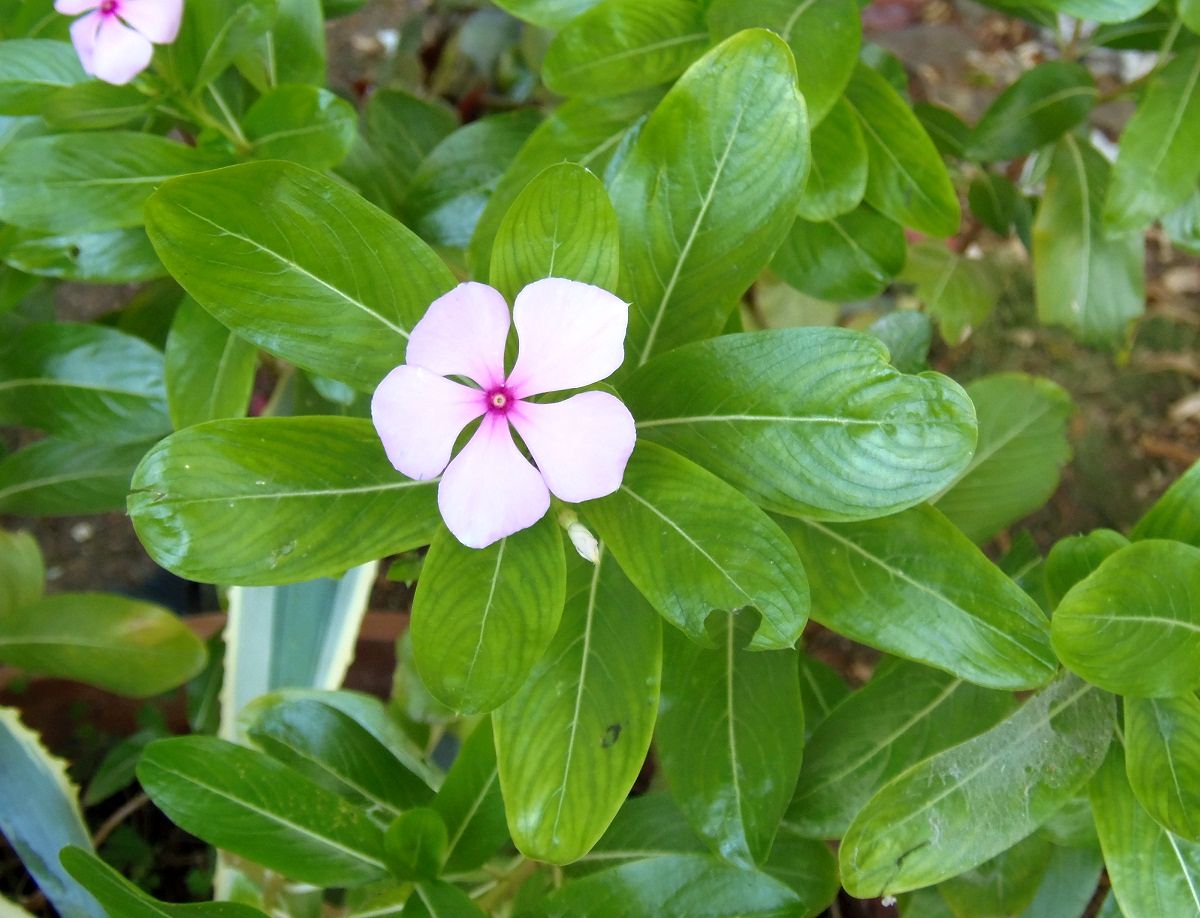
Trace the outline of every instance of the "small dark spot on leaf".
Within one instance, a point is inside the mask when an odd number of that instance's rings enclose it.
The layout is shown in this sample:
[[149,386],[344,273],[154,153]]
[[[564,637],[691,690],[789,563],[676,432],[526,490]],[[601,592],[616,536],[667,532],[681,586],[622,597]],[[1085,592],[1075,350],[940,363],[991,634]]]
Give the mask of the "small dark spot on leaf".
[[622,727],[619,723],[612,723],[606,730],[601,743],[603,748],[611,748],[619,739]]
[[82,253],[80,246],[73,244],[68,247],[67,252],[69,256],[72,260],[78,259]]

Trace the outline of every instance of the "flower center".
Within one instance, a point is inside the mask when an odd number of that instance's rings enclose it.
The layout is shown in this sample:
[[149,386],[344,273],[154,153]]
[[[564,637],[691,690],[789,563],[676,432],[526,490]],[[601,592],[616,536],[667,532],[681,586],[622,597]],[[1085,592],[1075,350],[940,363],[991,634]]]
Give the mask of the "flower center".
[[103,15],[114,15],[118,12],[119,0],[103,0],[99,7],[99,12]]
[[515,400],[507,388],[501,385],[486,392],[485,400],[488,411],[493,414],[506,415],[511,407]]

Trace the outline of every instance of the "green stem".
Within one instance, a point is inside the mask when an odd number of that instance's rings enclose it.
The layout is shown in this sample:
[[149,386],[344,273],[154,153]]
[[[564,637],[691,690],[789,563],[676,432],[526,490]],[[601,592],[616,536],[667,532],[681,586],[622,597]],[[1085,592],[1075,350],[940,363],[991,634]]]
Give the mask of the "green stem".
[[236,140],[235,144],[241,152],[247,152],[252,148],[252,144],[248,141],[241,129],[240,125],[215,85],[210,83],[207,88],[227,122],[231,134]]

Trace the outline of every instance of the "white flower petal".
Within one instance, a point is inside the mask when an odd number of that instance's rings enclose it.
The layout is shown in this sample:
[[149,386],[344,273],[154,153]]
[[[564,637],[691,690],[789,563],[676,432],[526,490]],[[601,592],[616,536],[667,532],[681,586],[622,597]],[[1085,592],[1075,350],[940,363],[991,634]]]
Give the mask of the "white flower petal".
[[465,426],[486,412],[482,395],[479,391],[446,379],[419,367],[401,366],[395,369],[379,384],[372,398],[372,418],[389,459],[395,468],[410,478],[424,480],[435,478],[447,466],[455,442]]
[[462,284],[436,300],[412,330],[407,347],[406,363],[420,366],[441,376],[462,375],[473,380],[485,389],[501,384],[504,380],[504,351],[510,324],[509,309],[502,295],[487,285],[472,282]]

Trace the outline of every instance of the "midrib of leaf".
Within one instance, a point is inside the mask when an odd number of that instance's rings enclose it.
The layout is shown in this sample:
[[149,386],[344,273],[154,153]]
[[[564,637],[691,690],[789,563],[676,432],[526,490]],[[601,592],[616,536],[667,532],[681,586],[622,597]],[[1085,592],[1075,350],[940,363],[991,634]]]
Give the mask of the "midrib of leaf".
[[206,404],[207,418],[214,418],[216,414],[216,404],[221,386],[224,381],[224,377],[231,352],[239,342],[236,336],[231,332],[227,332],[221,356],[218,362],[214,379]]
[[785,24],[781,35],[784,41],[790,44],[793,30],[796,24],[806,11],[812,7],[816,0],[804,0],[791,15]]
[[25,479],[16,484],[0,490],[0,501],[14,494],[20,494],[50,485],[93,479],[122,476],[132,473],[128,467],[111,469],[102,469],[90,468],[79,472],[56,475],[33,479]]
[[1184,793],[1177,772],[1175,764],[1175,756],[1171,744],[1171,738],[1169,732],[1165,729],[1160,713],[1158,700],[1152,699],[1150,703],[1154,713],[1155,723],[1159,735],[1162,739],[1167,765],[1170,773],[1175,796],[1180,808],[1190,828],[1191,824],[1190,814],[1186,802]]
[[1200,911],[1200,893],[1193,879],[1190,867],[1178,847],[1178,841],[1172,832],[1160,827],[1161,831],[1166,835],[1168,842],[1179,865],[1190,893],[1198,911]]
[[1076,96],[1097,96],[1098,92],[1094,86],[1080,86],[1061,90],[1051,94],[1023,108],[1013,111],[1011,117],[997,122],[1002,126],[1006,127],[1023,122],[1033,115],[1051,106]]
[[489,776],[472,802],[458,828],[448,842],[445,862],[449,861],[465,833],[498,777],[498,766],[494,766]]
[[850,247],[855,258],[875,281],[886,281],[889,277],[880,267],[876,260],[843,228],[839,220],[833,219],[828,222]]
[[481,618],[478,637],[471,660],[464,679],[464,685],[468,688],[464,694],[469,692],[474,671],[478,661],[484,641],[488,619],[493,606],[497,584],[500,578],[507,541],[505,536],[500,542]]
[[1051,406],[1044,406],[1041,411],[1024,418],[1016,425],[1010,428],[987,449],[977,452],[959,480],[964,479],[1028,429],[1051,412]]
[[[644,420],[636,423],[637,429],[646,429],[658,427],[691,424],[737,422],[800,424],[830,424],[843,426],[896,427],[898,422],[894,420],[849,418],[842,418],[829,416],[781,415],[717,415],[716,414]],[[957,426],[957,421],[948,420],[917,421],[907,420],[903,422],[905,426],[917,428],[951,426]]]
[[150,401],[158,400],[162,397],[157,393],[150,393],[120,388],[112,385],[42,377],[26,377],[24,378],[0,381],[0,391],[19,388],[26,386],[41,386],[77,389],[100,392],[111,395],[120,395],[134,397]]
[[742,798],[743,794],[740,771],[735,722],[734,661],[734,618],[731,613],[727,619],[726,662],[726,700],[727,736],[730,764],[730,778],[736,817],[736,824],[741,835],[743,844],[749,852],[749,839],[747,835]]
[[[337,489],[326,489],[307,491],[276,492],[175,499],[167,499],[173,506],[180,507],[208,503],[218,503],[254,500],[305,498],[333,496],[337,497],[355,494],[373,493],[394,490],[402,490],[412,487],[431,484],[441,479],[434,479],[429,481],[404,480],[394,483]],[[161,490],[154,488],[144,488],[131,492],[135,494]]]
[[171,651],[158,649],[148,646],[135,646],[126,644],[108,643],[71,638],[50,636],[39,636],[35,635],[22,637],[18,635],[6,634],[0,636],[0,649],[7,647],[45,646],[116,652],[126,655],[130,658],[143,657],[170,659],[174,656]]
[[1177,627],[1200,634],[1200,625],[1179,619],[1174,619],[1161,616],[1121,615],[1089,614],[1087,617],[1089,621],[1100,622],[1161,624],[1170,628]]
[[309,763],[338,782],[350,788],[367,799],[393,817],[400,815],[400,809],[390,802],[381,798],[346,775],[331,768],[322,760],[308,753],[306,749],[289,742],[281,741],[289,750],[299,758]]
[[[1200,54],[1198,54],[1194,65],[1186,83],[1186,88],[1180,96],[1178,105],[1172,117],[1169,128],[1164,137],[1160,139],[1153,161],[1147,171],[1152,174],[1157,172],[1175,140],[1185,113],[1193,101],[1193,93],[1200,78]],[[1189,155],[1194,155],[1194,151],[1190,151]]]
[[818,681],[814,678],[810,669],[806,666],[801,666],[801,674],[803,678],[808,685],[819,705],[823,714],[827,716],[831,711],[833,706],[827,700],[824,692],[821,688]]
[[1068,133],[1064,139],[1077,171],[1081,203],[1081,234],[1082,252],[1080,282],[1076,289],[1077,296],[1073,298],[1071,305],[1072,312],[1080,316],[1089,296],[1092,224],[1090,186],[1081,152],[1074,137]]
[[573,76],[590,71],[608,64],[620,61],[627,60],[646,55],[675,46],[702,41],[708,41],[708,32],[696,32],[670,38],[596,58],[588,61],[581,65],[564,70],[560,72],[560,76]]

